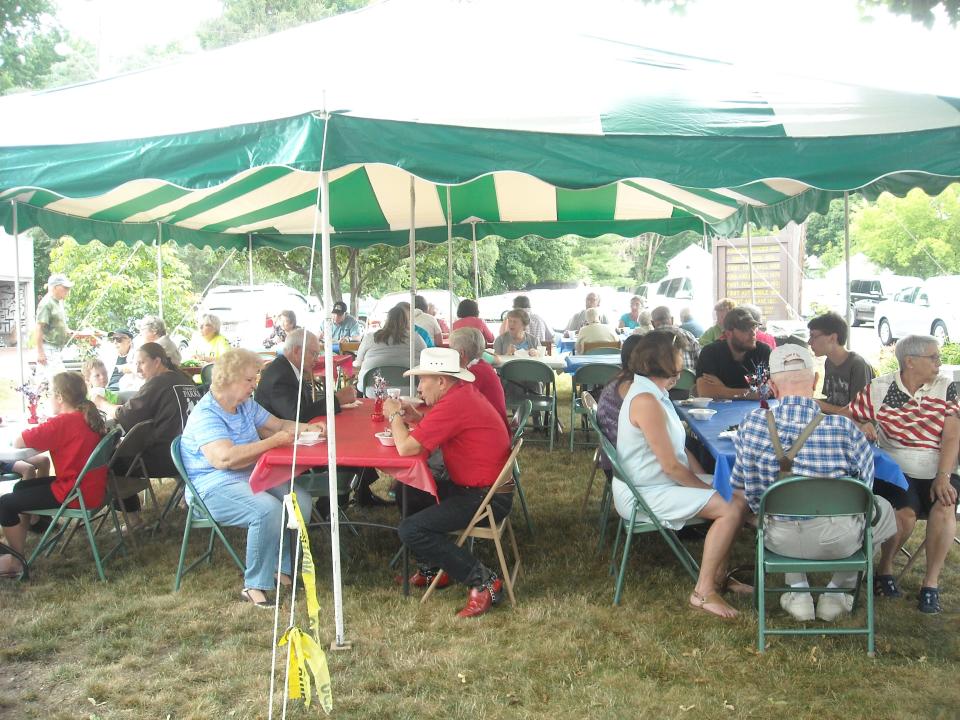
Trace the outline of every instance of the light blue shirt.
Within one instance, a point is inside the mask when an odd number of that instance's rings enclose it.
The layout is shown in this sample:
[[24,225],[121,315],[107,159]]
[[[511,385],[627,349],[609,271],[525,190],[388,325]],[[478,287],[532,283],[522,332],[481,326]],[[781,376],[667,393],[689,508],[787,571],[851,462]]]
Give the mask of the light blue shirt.
[[206,498],[209,493],[222,485],[234,483],[248,483],[254,465],[243,469],[233,470],[214,468],[203,454],[202,447],[217,440],[229,440],[236,445],[256,442],[261,439],[257,430],[269,420],[270,414],[251,398],[240,405],[235,413],[230,413],[223,409],[215,399],[212,392],[207,392],[190,413],[181,441],[181,456],[185,469],[201,498]]
[[331,336],[333,340],[338,341],[353,337],[362,337],[363,331],[358,321],[352,315],[346,314],[341,324],[332,323],[331,332]]
[[688,464],[685,449],[685,431],[667,392],[656,386],[649,378],[635,374],[633,383],[623,401],[618,420],[617,448],[619,460],[635,487],[677,484],[663,470],[643,433],[630,422],[630,405],[636,396],[645,393],[651,394],[660,402],[666,417],[666,426],[671,444],[677,459],[684,465]]

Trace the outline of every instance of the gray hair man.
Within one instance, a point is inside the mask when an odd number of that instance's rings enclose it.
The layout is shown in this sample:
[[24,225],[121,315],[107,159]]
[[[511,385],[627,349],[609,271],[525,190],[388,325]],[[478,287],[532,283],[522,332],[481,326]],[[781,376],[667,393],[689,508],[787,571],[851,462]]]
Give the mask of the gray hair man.
[[[578,333],[581,328],[587,324],[587,311],[592,308],[599,308],[600,304],[600,296],[595,292],[590,291],[585,298],[585,308],[572,316],[565,330],[565,336]],[[603,324],[608,324],[607,317],[601,311],[598,321]]]
[[63,369],[61,353],[75,331],[68,329],[64,302],[74,284],[64,274],[54,274],[49,277],[47,284],[48,290],[37,306],[36,315],[35,341],[37,348],[37,363],[42,366],[50,365],[51,376]]
[[700,346],[696,337],[685,329],[675,324],[672,312],[668,306],[659,306],[652,311],[650,317],[653,329],[671,329],[681,336],[686,341],[681,351],[682,356],[683,368],[695,373],[697,361],[700,353]]
[[161,346],[175,366],[181,363],[181,355],[179,349],[167,333],[164,321],[156,315],[145,315],[139,323],[140,336],[134,343],[136,348],[144,343],[153,342]]

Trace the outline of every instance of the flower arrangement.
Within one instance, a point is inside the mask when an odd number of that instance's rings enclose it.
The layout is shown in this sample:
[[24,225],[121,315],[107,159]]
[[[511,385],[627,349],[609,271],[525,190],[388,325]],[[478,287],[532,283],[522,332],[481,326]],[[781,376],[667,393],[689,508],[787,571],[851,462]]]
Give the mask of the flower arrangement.
[[37,383],[35,377],[31,382],[15,387],[14,390],[23,394],[27,401],[30,412],[28,423],[36,425],[39,421],[37,414],[38,404],[41,398],[46,395],[48,388],[48,384],[45,380]]
[[755,372],[751,375],[746,375],[745,378],[751,391],[758,394],[760,401],[760,407],[765,409],[769,407],[767,401],[771,394],[769,386],[770,375],[768,366],[762,362],[755,366]]

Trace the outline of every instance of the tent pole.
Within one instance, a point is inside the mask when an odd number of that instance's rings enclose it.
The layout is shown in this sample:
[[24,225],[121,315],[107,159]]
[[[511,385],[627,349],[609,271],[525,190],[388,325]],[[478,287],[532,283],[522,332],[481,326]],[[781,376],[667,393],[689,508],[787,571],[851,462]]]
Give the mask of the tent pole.
[[472,234],[473,271],[474,281],[474,299],[478,301],[480,296],[479,277],[478,248],[476,234],[476,222],[471,222]]
[[448,275],[449,307],[449,325],[452,326],[454,317],[454,302],[453,297],[454,283],[453,262],[452,229],[452,216],[451,212],[452,204],[450,187],[446,186],[447,224],[447,253]]
[[[852,324],[852,314],[850,292],[850,277],[851,273],[850,260],[849,214],[849,195],[848,191],[844,191],[844,237],[845,286],[845,304],[846,310],[845,314],[848,327]],[[849,349],[851,339],[848,331],[846,347]]]
[[[248,261],[249,283],[251,287],[254,285],[253,268],[253,255],[252,257],[253,249],[252,234],[248,234]],[[308,292],[309,294],[309,287]]]
[[[21,301],[20,284],[21,280],[20,271],[19,235],[18,220],[18,205],[14,199],[12,206],[13,233],[15,253],[15,283],[14,287],[15,305],[15,333],[19,371],[20,385],[24,385],[26,381],[25,376],[24,349],[24,336],[22,332],[23,312]],[[26,407],[25,394],[21,393],[21,408],[25,413]]]
[[750,224],[750,205],[745,205],[745,219],[746,235],[748,254],[748,265],[751,303],[756,304],[755,288],[754,283],[753,252]]
[[162,256],[161,252],[162,234],[161,222],[157,222],[157,281],[158,303],[158,315],[161,320],[163,319],[163,298],[162,275]]
[[[410,209],[409,242],[410,294],[409,333],[409,367],[413,368],[416,364],[415,359],[415,341],[416,335],[414,318],[416,293],[416,237],[415,222],[416,200],[415,180],[414,176],[410,174]],[[411,397],[415,397],[415,377],[411,375],[409,382],[409,393]]]

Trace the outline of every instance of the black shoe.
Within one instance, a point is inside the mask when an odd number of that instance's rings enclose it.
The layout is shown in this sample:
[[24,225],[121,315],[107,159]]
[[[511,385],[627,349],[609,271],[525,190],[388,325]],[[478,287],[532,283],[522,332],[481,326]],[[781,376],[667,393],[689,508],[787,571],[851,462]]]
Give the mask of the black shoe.
[[927,614],[937,614],[943,611],[939,601],[939,589],[930,587],[921,587],[920,593],[918,599],[918,608],[920,612]]
[[876,575],[874,578],[874,595],[878,597],[893,598],[900,598],[902,594],[898,587],[894,578],[892,575]]

